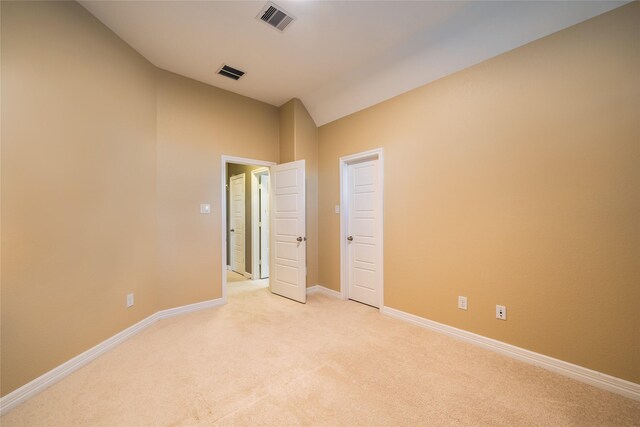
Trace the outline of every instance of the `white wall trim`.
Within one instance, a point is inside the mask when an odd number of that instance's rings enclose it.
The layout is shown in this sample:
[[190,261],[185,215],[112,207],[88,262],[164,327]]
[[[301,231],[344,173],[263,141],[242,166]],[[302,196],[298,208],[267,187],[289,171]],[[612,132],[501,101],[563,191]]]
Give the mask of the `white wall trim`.
[[156,321],[159,320],[179,315],[186,314],[193,312],[198,311],[209,308],[217,307],[226,304],[226,301],[221,298],[217,299],[209,300],[191,304],[169,309],[163,310],[156,313],[157,317]]
[[159,320],[225,304],[225,300],[220,298],[165,310],[159,311],[118,333],[88,350],[78,355],[10,393],[0,399],[0,415],[4,415],[5,413],[39,393],[99,357],[133,336],[152,325]]
[[339,158],[340,190],[340,283],[342,299],[346,300],[349,299],[348,279],[348,250],[346,241],[349,210],[348,199],[348,185],[347,178],[348,174],[347,169],[349,165],[371,160],[378,160],[377,164],[380,190],[379,204],[380,216],[379,227],[378,231],[379,235],[379,246],[377,255],[378,261],[378,279],[380,286],[378,298],[379,302],[378,307],[381,309],[384,305],[384,190],[384,152],[383,148],[378,148],[342,157]]
[[574,379],[611,392],[636,400],[640,402],[640,384],[638,384],[570,363],[486,337],[450,326],[388,307],[381,307],[380,313],[406,321],[415,325],[439,332],[484,348]]
[[341,292],[336,291],[325,287],[321,285],[315,285],[313,286],[307,287],[307,295],[311,295],[317,293],[321,293],[325,295],[340,299],[343,299]]

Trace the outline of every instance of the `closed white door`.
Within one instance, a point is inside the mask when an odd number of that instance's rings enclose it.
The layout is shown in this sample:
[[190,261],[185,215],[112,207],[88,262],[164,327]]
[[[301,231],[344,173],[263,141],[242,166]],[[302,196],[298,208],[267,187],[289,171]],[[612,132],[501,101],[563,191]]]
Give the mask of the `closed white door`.
[[378,172],[377,159],[348,165],[347,170],[347,252],[347,268],[348,292],[349,298],[379,308],[381,299],[380,255],[380,248],[382,202]]
[[232,270],[243,275],[245,274],[245,173],[230,177],[230,220],[229,224],[230,238],[230,264]]
[[260,274],[259,276],[261,279],[269,277],[269,175],[265,173],[259,176],[259,189],[260,211]]
[[271,249],[270,254],[270,275],[269,279],[271,291],[276,294],[304,303],[306,302],[306,273],[305,198],[305,164],[304,160],[277,165],[270,168],[270,227],[271,231],[270,240]]

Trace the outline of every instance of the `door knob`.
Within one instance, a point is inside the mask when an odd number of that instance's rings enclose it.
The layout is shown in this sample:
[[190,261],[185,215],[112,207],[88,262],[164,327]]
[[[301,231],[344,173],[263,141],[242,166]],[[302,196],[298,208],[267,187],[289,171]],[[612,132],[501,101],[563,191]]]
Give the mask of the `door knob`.
[[303,238],[301,237],[297,237],[297,239],[295,239],[299,242],[302,242],[303,240]]
[[352,240],[353,242],[353,236],[349,236],[348,235],[347,240],[351,242]]
[[230,229],[230,232],[235,232],[235,229]]

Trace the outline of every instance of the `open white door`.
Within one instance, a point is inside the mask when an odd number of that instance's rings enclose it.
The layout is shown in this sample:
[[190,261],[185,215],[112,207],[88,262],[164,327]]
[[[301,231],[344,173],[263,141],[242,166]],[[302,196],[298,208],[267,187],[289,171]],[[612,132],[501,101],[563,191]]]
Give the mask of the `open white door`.
[[230,180],[230,250],[230,264],[232,270],[243,275],[245,274],[245,173],[230,177]]
[[270,289],[274,293],[304,303],[306,302],[306,256],[305,191],[305,164],[304,160],[271,166],[270,179],[270,231]]

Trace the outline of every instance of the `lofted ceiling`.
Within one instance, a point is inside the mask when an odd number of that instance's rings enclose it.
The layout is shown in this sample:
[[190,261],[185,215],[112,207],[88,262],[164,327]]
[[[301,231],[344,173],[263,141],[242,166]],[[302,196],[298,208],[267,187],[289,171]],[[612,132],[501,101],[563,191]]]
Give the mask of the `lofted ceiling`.
[[[274,1],[297,19],[282,33],[255,18],[268,1],[79,1],[86,9],[157,67],[221,88],[277,106],[295,97],[301,99],[319,126],[377,103],[622,5],[628,1],[467,1]],[[237,82],[215,73],[223,63],[245,71],[245,75]]]

